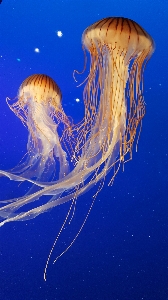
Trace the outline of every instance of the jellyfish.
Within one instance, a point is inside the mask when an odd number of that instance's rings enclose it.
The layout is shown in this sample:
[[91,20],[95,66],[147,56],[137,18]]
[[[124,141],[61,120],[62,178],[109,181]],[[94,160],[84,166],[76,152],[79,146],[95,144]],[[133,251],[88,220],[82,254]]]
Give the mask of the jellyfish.
[[[18,97],[13,100],[7,99],[7,103],[9,107],[28,129],[29,135],[28,133],[27,153],[18,165],[4,174],[11,179],[16,180],[28,179],[33,178],[37,180],[46,181],[50,180],[56,171],[56,158],[59,163],[57,174],[60,179],[69,172],[69,164],[67,158],[66,152],[62,149],[57,130],[61,121],[66,126],[68,126],[69,121],[63,110],[61,103],[61,92],[58,86],[51,77],[41,74],[35,74],[28,77],[21,85],[18,92]],[[57,122],[54,122],[56,118]]]
[[[94,200],[103,186],[107,174],[111,171],[111,180],[108,184],[112,184],[119,168],[132,158],[133,144],[137,146],[142,126],[142,120],[145,114],[145,105],[143,93],[143,79],[144,69],[154,50],[154,42],[152,38],[142,27],[132,20],[121,17],[110,17],[101,20],[86,28],[82,36],[82,46],[84,50],[90,57],[90,69],[83,92],[83,97],[85,108],[84,120],[77,124],[72,124],[63,111],[60,100],[60,92],[53,80],[44,75],[33,75],[24,81],[19,90],[19,101],[9,107],[21,118],[23,123],[27,125],[29,131],[28,148],[28,160],[13,171],[8,172],[0,171],[1,175],[8,176],[11,180],[30,181],[40,189],[22,197],[1,201],[0,215],[2,219],[0,226],[4,225],[6,222],[31,219],[42,213],[46,212],[50,209],[71,200],[75,200],[94,186],[98,186],[97,191],[93,196]],[[53,155],[59,159],[59,175],[57,179],[51,180],[54,164]],[[60,137],[56,127],[61,122],[67,126]],[[34,200],[34,208],[27,209],[27,205]],[[40,202],[42,196],[49,198],[46,203]],[[63,140],[68,142],[68,146],[64,148],[62,144]],[[73,168],[69,168],[70,161],[75,161]]]

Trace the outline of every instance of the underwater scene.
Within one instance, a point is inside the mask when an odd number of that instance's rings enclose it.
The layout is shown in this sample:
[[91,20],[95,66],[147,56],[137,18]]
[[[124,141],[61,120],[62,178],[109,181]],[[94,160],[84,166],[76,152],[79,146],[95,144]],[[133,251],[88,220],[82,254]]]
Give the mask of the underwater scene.
[[167,46],[167,30],[168,4],[166,0],[152,1],[137,0],[133,1],[87,0],[40,1],[2,0],[0,4],[0,92],[1,100],[0,123],[0,300],[24,299],[29,300],[84,300],[168,300],[168,294],[168,201],[168,131]]

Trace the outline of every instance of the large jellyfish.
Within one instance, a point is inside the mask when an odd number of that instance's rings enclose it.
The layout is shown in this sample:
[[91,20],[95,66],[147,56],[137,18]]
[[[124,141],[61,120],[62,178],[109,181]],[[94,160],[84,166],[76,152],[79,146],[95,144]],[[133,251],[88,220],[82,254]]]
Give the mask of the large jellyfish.
[[[86,80],[83,95],[85,110],[85,116],[79,124],[73,125],[66,116],[61,107],[59,98],[60,92],[53,80],[44,75],[34,75],[24,81],[19,91],[19,102],[10,106],[14,111],[28,127],[29,132],[28,151],[28,158],[24,164],[8,172],[1,171],[1,175],[7,176],[14,180],[27,180],[38,186],[39,190],[30,192],[23,197],[1,201],[0,216],[4,219],[0,222],[0,227],[7,222],[30,219],[56,206],[77,198],[98,183],[97,194],[102,187],[106,175],[111,169],[112,175],[111,183],[122,164],[132,158],[133,145],[138,143],[142,120],[145,114],[145,105],[143,95],[143,76],[144,68],[154,50],[154,41],[146,31],[134,21],[120,17],[109,17],[95,23],[87,28],[82,35],[83,48],[90,52],[90,72]],[[59,166],[57,179],[52,180],[53,166],[55,170],[54,155],[59,159]],[[57,130],[57,126],[61,122],[66,126],[61,135]],[[41,197],[51,195],[50,199],[45,202],[40,202]],[[26,205],[34,200],[34,208],[29,209]],[[69,169],[70,160],[75,162],[74,168]],[[68,142],[65,148],[63,141]],[[32,98],[32,90],[36,96]],[[31,110],[27,109],[31,106]]]

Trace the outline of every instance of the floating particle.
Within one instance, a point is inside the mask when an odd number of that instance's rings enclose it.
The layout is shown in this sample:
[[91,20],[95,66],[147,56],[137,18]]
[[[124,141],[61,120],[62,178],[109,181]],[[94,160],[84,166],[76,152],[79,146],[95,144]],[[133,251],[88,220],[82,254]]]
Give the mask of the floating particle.
[[62,31],[57,31],[56,33],[58,37],[62,37],[63,35]]
[[40,52],[39,48],[36,48],[33,50],[37,53],[39,53]]

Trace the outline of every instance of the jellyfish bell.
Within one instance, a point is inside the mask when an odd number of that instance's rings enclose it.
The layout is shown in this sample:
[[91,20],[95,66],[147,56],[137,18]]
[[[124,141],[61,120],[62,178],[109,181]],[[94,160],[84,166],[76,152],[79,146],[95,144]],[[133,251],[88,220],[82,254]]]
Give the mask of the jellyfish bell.
[[33,101],[42,104],[40,103],[45,103],[46,107],[47,106],[49,102],[50,102],[55,109],[58,109],[61,105],[61,99],[62,97],[61,92],[58,86],[51,77],[41,74],[34,74],[25,79],[21,85],[18,92],[18,97],[19,101],[26,104],[28,100],[32,98],[33,96]]
[[82,37],[82,41],[85,46],[88,50],[92,48],[102,49],[103,45],[116,54],[116,59],[121,56],[125,55],[126,61],[125,59],[125,64],[129,62],[135,55],[145,51],[147,56],[148,55],[152,54],[154,50],[154,42],[150,35],[136,22],[127,18],[119,17],[110,17],[101,20],[88,27],[83,33]]
[[11,102],[8,98],[7,101],[8,105],[13,112],[18,116],[24,125],[28,128],[29,134],[28,139],[26,160],[25,158],[14,168],[8,174],[11,179],[16,178],[19,180],[34,178],[38,181],[49,181],[54,174],[56,166],[56,162],[55,157],[59,162],[59,178],[65,176],[69,171],[69,165],[66,153],[62,148],[57,130],[59,123],[61,122],[66,126],[68,126],[69,121],[62,108],[61,101],[61,92],[58,86],[51,77],[41,74],[34,74],[25,79],[19,88],[17,101]]

